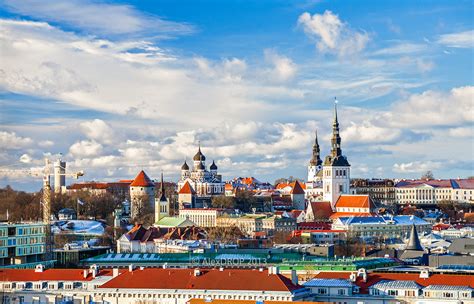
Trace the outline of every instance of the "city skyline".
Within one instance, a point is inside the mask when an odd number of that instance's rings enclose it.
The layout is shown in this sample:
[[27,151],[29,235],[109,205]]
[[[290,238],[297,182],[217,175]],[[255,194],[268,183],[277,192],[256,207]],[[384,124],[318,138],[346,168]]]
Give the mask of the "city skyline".
[[[0,10],[2,37],[0,91],[0,144],[0,169],[41,167],[44,153],[62,153],[70,168],[86,170],[85,180],[114,180],[134,177],[142,168],[155,180],[163,170],[167,179],[178,180],[182,163],[195,153],[200,142],[209,164],[215,160],[224,179],[240,176],[252,176],[272,182],[278,177],[305,177],[317,128],[322,157],[329,155],[334,97],[337,95],[343,154],[351,161],[351,177],[415,178],[430,169],[438,179],[473,176],[473,46],[472,7],[468,1],[431,2],[390,1],[369,6],[340,1],[258,2],[243,1],[188,3],[179,8],[165,1],[156,3],[84,1],[52,2],[45,6],[35,1],[3,1]],[[11,185],[18,189],[39,190],[42,180],[2,173],[0,186]]]

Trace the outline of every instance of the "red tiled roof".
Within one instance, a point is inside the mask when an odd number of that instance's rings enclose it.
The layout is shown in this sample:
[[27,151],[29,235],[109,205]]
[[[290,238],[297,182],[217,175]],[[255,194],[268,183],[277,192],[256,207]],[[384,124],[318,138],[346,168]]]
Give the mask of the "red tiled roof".
[[335,205],[337,209],[338,208],[340,207],[359,208],[366,208],[373,209],[375,208],[373,203],[369,195],[341,195],[338,199]]
[[297,224],[297,229],[302,230],[327,230],[331,229],[331,224],[327,222],[302,222]]
[[195,192],[194,190],[189,183],[190,182],[186,182],[183,186],[179,191],[178,194],[194,194]]
[[[366,282],[363,282],[361,277],[358,277],[356,283],[361,289],[361,293],[368,293],[368,288],[373,285],[383,280],[396,281],[394,280],[407,281],[414,281],[418,284],[425,287],[431,285],[469,286],[474,289],[474,275],[431,274],[427,279],[420,278],[418,273],[368,273]],[[329,279],[349,279],[351,272],[320,272],[314,278]]]
[[[93,279],[92,274],[89,273],[85,279],[84,276],[84,270],[80,269],[46,269],[42,272],[37,272],[33,269],[0,269],[0,281],[9,282],[21,282],[44,281],[89,281]],[[110,275],[110,271],[106,270],[99,270],[98,276],[106,275]]]
[[291,184],[292,189],[290,193],[293,194],[305,194],[304,188],[306,188],[298,181],[296,181],[292,183]]
[[143,170],[139,172],[139,173],[130,185],[130,186],[135,187],[153,187],[154,185],[154,184],[151,180],[146,174]]
[[84,183],[80,183],[70,184],[72,185],[68,186],[68,189],[77,190],[88,188],[91,189],[107,189],[108,187],[108,183],[90,182],[86,182]]
[[218,269],[206,269],[200,270],[201,274],[195,277],[193,269],[170,269],[146,268],[142,270],[135,270],[132,272],[125,272],[102,285],[98,288],[112,288],[149,289],[189,289],[212,290],[246,290],[269,291],[292,291],[302,287],[292,284],[290,280],[282,275],[273,274],[269,275],[267,270],[263,271],[246,269],[225,269],[221,271]]
[[326,219],[330,218],[333,213],[332,207],[330,202],[310,202],[311,210],[313,213],[313,217],[316,219],[326,218]]

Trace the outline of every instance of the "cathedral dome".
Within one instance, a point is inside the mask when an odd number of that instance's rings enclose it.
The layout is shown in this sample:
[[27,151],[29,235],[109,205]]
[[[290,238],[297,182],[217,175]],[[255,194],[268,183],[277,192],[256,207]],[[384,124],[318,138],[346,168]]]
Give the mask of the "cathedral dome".
[[198,164],[196,169],[199,170],[205,170],[205,167],[203,163],[202,162],[198,162],[200,163]]
[[210,167],[210,170],[217,170],[218,168],[214,161],[213,161]]
[[202,153],[200,147],[199,147],[198,151],[193,158],[194,161],[205,161],[206,159],[204,155]]
[[181,168],[181,170],[189,170],[189,167],[186,161],[185,161]]

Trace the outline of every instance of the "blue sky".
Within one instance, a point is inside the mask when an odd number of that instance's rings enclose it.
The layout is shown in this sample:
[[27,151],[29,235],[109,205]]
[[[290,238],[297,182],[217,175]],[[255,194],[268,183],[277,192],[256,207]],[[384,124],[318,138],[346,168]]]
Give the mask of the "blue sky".
[[428,169],[440,178],[473,176],[473,91],[473,10],[471,1],[234,1],[17,1],[5,0],[1,2],[0,97],[0,185],[10,184],[22,189],[36,190],[41,182],[9,170],[41,167],[43,156],[62,153],[70,168],[86,170],[85,180],[113,180],[132,177],[143,168],[155,179],[162,170],[171,179],[178,179],[180,163],[194,155],[199,140],[208,159],[215,159],[225,179],[250,175],[270,181],[283,176],[305,177],[314,131],[318,129],[323,156],[328,154],[333,100],[338,96],[343,152],[352,163],[352,177],[418,177]]

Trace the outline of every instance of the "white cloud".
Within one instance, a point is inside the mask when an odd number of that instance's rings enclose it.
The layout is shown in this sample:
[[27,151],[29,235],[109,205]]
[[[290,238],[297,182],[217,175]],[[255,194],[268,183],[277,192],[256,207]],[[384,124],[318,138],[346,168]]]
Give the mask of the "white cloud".
[[392,111],[386,113],[381,119],[387,122],[391,122],[392,126],[406,127],[435,126],[445,126],[460,125],[474,122],[474,105],[472,101],[474,94],[474,86],[466,86],[462,87],[454,88],[448,93],[433,91],[426,91],[420,94],[414,94],[408,97],[407,100],[394,103]]
[[399,163],[395,163],[393,166],[393,171],[397,173],[420,173],[425,172],[429,170],[433,170],[441,168],[442,164],[441,162],[435,161],[416,161],[412,162],[404,163],[397,164]]
[[414,43],[408,42],[401,42],[392,46],[385,48],[380,49],[372,53],[372,55],[399,55],[408,54],[419,53],[427,50],[427,45],[425,44]]
[[95,119],[91,121],[87,121],[80,123],[80,127],[84,134],[90,139],[103,143],[110,144],[117,138],[113,130],[107,123],[99,119]]
[[32,161],[32,160],[31,156],[27,154],[23,154],[22,156],[21,154],[20,160],[19,158],[20,162],[27,164],[31,163]]
[[39,146],[43,148],[48,148],[53,146],[54,144],[54,142],[50,140],[43,140],[38,143]]
[[393,142],[401,137],[402,133],[400,129],[393,128],[389,127],[376,126],[370,121],[363,121],[358,123],[351,122],[349,126],[345,128],[341,133],[341,137],[345,139],[343,140],[349,142],[368,143],[382,143]]
[[456,137],[465,137],[474,138],[474,129],[472,125],[469,127],[464,127],[450,128],[448,131],[449,136]]
[[88,32],[106,34],[128,34],[139,33],[147,31],[147,34],[154,33],[188,33],[193,30],[191,26],[187,24],[168,21],[158,17],[144,14],[137,10],[132,5],[112,4],[91,0],[80,1],[78,0],[58,1],[50,0],[25,0],[21,1],[7,0],[3,3],[7,9],[21,15],[30,16],[51,22],[56,22],[65,24]]
[[322,52],[328,52],[337,54],[341,56],[349,55],[357,53],[363,50],[370,39],[368,34],[365,32],[354,31],[345,23],[340,20],[338,16],[327,9],[323,14],[315,14],[311,16],[307,11],[298,17],[298,24],[303,26],[304,31],[310,36],[317,39],[317,48]]
[[444,45],[448,47],[459,48],[473,48],[474,46],[474,30],[469,30],[463,32],[453,33],[440,35],[437,41],[440,44]]
[[272,65],[271,69],[267,70],[267,77],[275,81],[282,82],[287,81],[291,79],[295,76],[297,71],[297,67],[295,63],[289,58],[285,56],[280,55],[275,51],[267,48],[264,52],[265,59]]
[[8,150],[13,149],[21,149],[29,146],[33,144],[33,140],[31,138],[25,137],[17,136],[15,132],[12,132],[0,131],[0,146],[4,149]]
[[94,141],[91,141],[83,140],[73,144],[69,149],[69,151],[72,155],[73,157],[77,158],[98,156],[102,151],[103,147],[102,145]]

